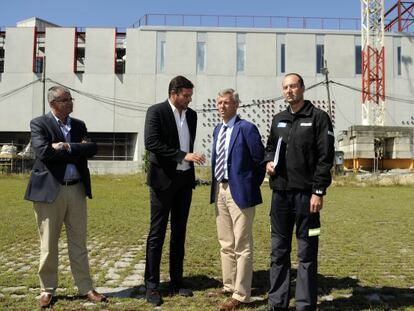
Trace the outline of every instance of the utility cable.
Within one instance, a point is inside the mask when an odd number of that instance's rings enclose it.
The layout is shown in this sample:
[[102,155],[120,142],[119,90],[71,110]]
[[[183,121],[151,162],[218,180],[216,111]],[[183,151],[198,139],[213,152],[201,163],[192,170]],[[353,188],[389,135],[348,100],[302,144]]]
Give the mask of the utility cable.
[[40,82],[40,79],[38,79],[12,90],[5,92],[1,94],[0,95],[0,102],[8,97],[15,95],[19,93],[30,86],[36,83]]

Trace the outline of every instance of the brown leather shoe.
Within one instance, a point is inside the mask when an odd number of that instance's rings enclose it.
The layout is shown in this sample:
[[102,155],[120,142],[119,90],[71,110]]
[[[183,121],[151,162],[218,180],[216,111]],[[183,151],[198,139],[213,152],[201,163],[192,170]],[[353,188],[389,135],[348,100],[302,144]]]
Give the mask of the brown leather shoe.
[[230,297],[232,294],[233,293],[222,288],[218,289],[216,289],[211,291],[206,294],[207,297],[211,298],[216,297],[220,297],[225,296]]
[[104,295],[100,294],[94,290],[90,290],[86,295],[86,298],[90,301],[95,303],[100,302],[106,302],[108,301],[106,297]]
[[42,292],[39,299],[39,304],[40,308],[46,308],[50,307],[52,302],[52,298],[53,298],[51,293],[46,292]]
[[219,310],[222,311],[235,310],[239,308],[243,307],[244,303],[241,302],[233,298],[230,298],[230,299],[223,303],[219,305]]

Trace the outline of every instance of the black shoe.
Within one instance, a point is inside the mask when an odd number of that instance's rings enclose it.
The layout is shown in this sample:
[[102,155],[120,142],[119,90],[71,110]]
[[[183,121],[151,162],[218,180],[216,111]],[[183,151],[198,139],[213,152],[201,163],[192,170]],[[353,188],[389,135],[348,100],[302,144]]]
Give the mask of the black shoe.
[[171,294],[175,295],[179,295],[185,297],[191,297],[193,296],[193,292],[189,289],[185,288],[172,288],[171,290]]
[[147,302],[148,302],[156,306],[160,306],[163,302],[160,292],[158,290],[154,290],[148,289],[146,292],[146,298]]

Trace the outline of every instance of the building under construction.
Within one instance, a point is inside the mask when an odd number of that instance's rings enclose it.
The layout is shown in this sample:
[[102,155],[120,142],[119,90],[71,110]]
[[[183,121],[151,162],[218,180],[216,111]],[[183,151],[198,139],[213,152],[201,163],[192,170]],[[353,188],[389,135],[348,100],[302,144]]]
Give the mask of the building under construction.
[[[248,16],[174,15],[145,15],[137,23],[126,29],[108,28],[66,28],[35,18],[20,22],[16,27],[0,28],[0,102],[2,109],[0,116],[0,144],[11,143],[25,145],[30,141],[29,124],[31,119],[49,110],[44,94],[51,85],[60,84],[69,87],[75,100],[73,115],[85,120],[92,138],[99,143],[99,153],[91,164],[92,171],[125,173],[140,170],[144,152],[143,133],[146,108],[166,99],[169,80],[180,73],[195,83],[192,107],[198,112],[199,118],[195,150],[211,155],[213,127],[219,122],[215,107],[215,97],[220,89],[230,87],[237,89],[241,96],[240,116],[256,124],[265,142],[273,115],[285,109],[281,88],[284,73],[299,72],[304,78],[307,89],[305,97],[330,114],[338,137],[337,148],[344,151],[346,167],[372,169],[413,168],[414,84],[414,35],[410,30],[411,24],[404,24],[404,31],[394,30],[399,21],[382,34],[382,47],[373,46],[360,29],[365,27],[364,20],[347,18],[263,17]],[[383,58],[367,57],[369,48],[376,56],[379,48]],[[399,12],[400,22],[404,23],[404,12]]]

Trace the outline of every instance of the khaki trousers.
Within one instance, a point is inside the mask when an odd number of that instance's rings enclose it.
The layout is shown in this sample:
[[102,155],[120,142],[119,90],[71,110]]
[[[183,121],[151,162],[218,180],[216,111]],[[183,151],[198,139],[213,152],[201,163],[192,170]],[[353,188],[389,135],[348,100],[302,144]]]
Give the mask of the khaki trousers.
[[220,251],[222,266],[223,286],[224,290],[229,291],[233,293],[232,297],[237,300],[245,303],[250,302],[252,277],[253,275],[253,239],[252,230],[255,213],[255,207],[246,208],[240,209],[233,200],[228,183],[218,183],[216,189],[216,221],[219,242],[221,247]]
[[58,285],[58,243],[63,223],[65,224],[67,237],[68,251],[71,269],[79,294],[84,295],[89,291],[93,289],[92,282],[89,272],[88,253],[86,245],[87,227],[87,214],[86,197],[84,187],[82,183],[69,186],[61,186],[60,191],[54,203],[34,202],[34,210],[40,237],[40,254],[39,275],[41,290],[53,294]]

